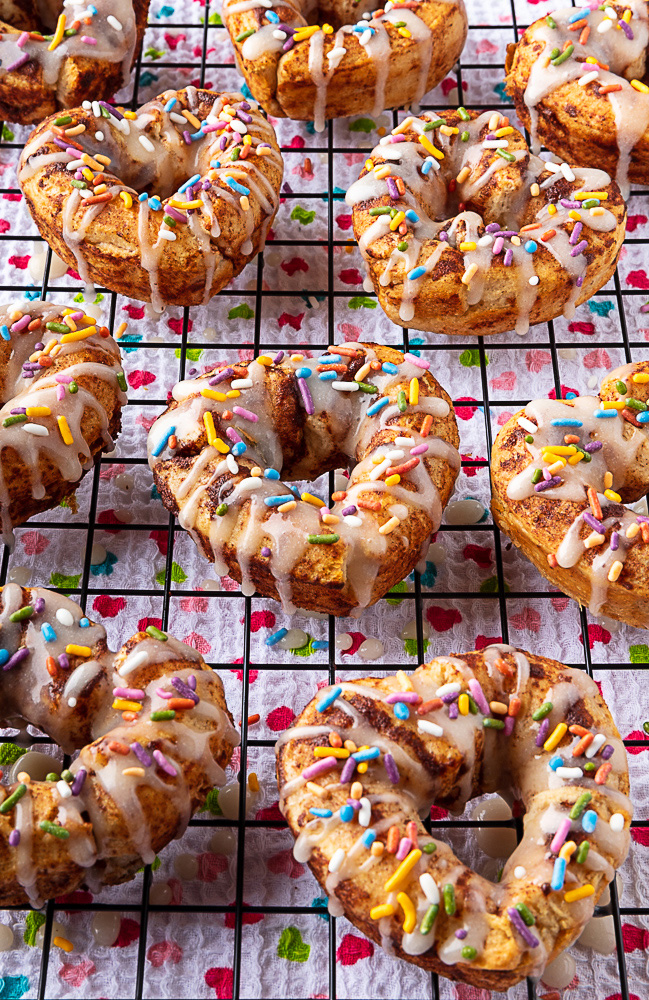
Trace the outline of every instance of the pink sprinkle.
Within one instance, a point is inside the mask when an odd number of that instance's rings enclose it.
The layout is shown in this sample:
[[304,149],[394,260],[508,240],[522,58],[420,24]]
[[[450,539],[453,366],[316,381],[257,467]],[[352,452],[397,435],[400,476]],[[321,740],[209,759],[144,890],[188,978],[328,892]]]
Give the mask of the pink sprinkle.
[[500,236],[496,238],[492,247],[492,252],[495,256],[501,253],[504,246],[504,238]]
[[242,438],[238,434],[231,426],[226,429],[226,436],[231,440],[236,443],[241,442]]
[[390,135],[388,138],[389,143],[395,143],[402,142],[406,141],[406,137],[401,134],[396,135]]
[[414,456],[419,455],[426,453],[429,449],[429,445],[425,443],[416,446],[410,449],[410,454]]
[[88,36],[83,36],[82,35],[80,40],[84,43],[88,44],[95,45],[97,44],[97,40],[95,38]]
[[160,750],[157,749],[153,751],[153,756],[156,762],[163,771],[171,776],[175,776],[179,773],[174,766],[167,760]]
[[28,326],[31,321],[31,316],[28,314],[26,314],[18,320],[10,327],[11,332],[20,332]]
[[64,385],[58,385],[56,394],[57,396],[57,400],[60,401],[64,399],[66,391]]
[[325,757],[318,760],[313,764],[304,769],[301,774],[302,779],[309,780],[335,767],[336,767],[337,761],[335,757]]
[[404,692],[400,691],[398,692],[394,692],[388,695],[385,700],[387,704],[394,704],[399,702],[404,703],[417,704],[421,703],[422,699],[420,695],[415,692]]
[[23,46],[29,38],[29,32],[22,32],[15,44],[22,49]]
[[487,702],[481,686],[477,679],[473,678],[469,682],[468,686],[471,693],[479,708],[483,715],[487,716],[491,715],[489,706]]
[[550,848],[553,853],[558,854],[566,839],[571,827],[571,821],[569,817],[566,817],[561,823],[551,843]]
[[319,507],[318,511],[320,518],[328,514],[331,514],[331,509],[325,506],[320,508]]
[[430,369],[430,362],[422,359],[413,354],[409,353],[404,353],[404,360],[422,369],[426,370]]
[[145,696],[145,692],[140,689],[136,689],[119,687],[114,689],[113,690],[113,695],[118,698],[124,698],[132,700],[143,700]]
[[412,843],[411,839],[407,837],[403,837],[400,842],[396,855],[396,860],[402,861],[406,858],[410,851],[412,847]]
[[507,716],[504,721],[505,723],[505,727],[503,731],[505,736],[511,736],[514,729],[515,723],[515,717]]
[[173,693],[163,689],[159,688],[155,692],[157,696],[165,699],[169,699],[173,697]]
[[234,406],[233,408],[233,412],[245,419],[254,422],[258,422],[258,416],[250,411],[242,407]]
[[73,321],[77,321],[82,319],[84,315],[83,311],[80,310],[75,312],[68,315],[68,319],[72,319]]
[[59,383],[68,384],[72,382],[73,380],[72,376],[63,374],[60,374],[55,377],[55,380]]

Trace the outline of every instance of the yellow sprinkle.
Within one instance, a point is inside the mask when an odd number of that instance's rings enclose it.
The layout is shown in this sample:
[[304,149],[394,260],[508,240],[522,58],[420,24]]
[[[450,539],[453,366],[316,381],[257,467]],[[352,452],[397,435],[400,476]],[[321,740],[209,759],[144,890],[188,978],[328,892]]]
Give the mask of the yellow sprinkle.
[[632,376],[632,382],[639,384],[643,384],[649,382],[649,373],[639,372]]
[[384,534],[388,534],[395,530],[395,528],[399,526],[400,522],[398,517],[391,517],[389,520],[379,527],[379,533]]
[[548,205],[548,213],[551,217],[558,213],[557,212],[557,208],[555,204],[552,204]]
[[391,892],[398,888],[405,880],[410,872],[422,856],[422,851],[415,847],[408,855],[392,875],[386,882],[384,888],[386,892]]
[[200,199],[196,199],[192,201],[188,202],[183,202],[170,199],[168,204],[173,206],[173,207],[185,209],[197,209],[203,207],[203,203]]
[[363,787],[361,783],[356,780],[352,785],[350,790],[350,794],[352,798],[358,800],[362,797],[363,791]]
[[418,140],[420,145],[422,145],[425,150],[438,160],[444,160],[444,154],[434,146],[432,142],[424,134],[420,135]]
[[86,180],[91,182],[93,178],[93,175],[91,170],[86,166],[81,171],[83,176]]
[[370,852],[373,856],[379,857],[383,855],[384,849],[384,845],[382,841],[376,840],[372,845]]
[[396,485],[400,482],[401,478],[399,474],[395,474],[385,478],[385,482],[387,486],[391,486]]
[[130,111],[124,111],[124,117],[130,120],[134,120],[138,117],[137,116],[136,112]]
[[373,907],[370,911],[370,918],[373,920],[379,920],[385,917],[393,916],[395,912],[395,907],[391,904],[388,903]]
[[347,759],[350,755],[350,751],[342,747],[338,748],[329,746],[319,746],[314,748],[313,754],[316,758],[333,757],[340,759]]
[[367,362],[358,370],[354,376],[354,380],[360,382],[364,381],[366,375],[370,372],[371,368],[371,363]]
[[217,390],[209,388],[201,389],[201,395],[204,397],[216,400],[222,402],[226,400],[226,394]]
[[588,56],[585,61],[592,64],[597,64],[598,60],[593,56]]
[[514,133],[514,128],[510,126],[506,126],[495,131],[494,134],[496,138],[500,138]]
[[119,326],[115,332],[114,336],[116,340],[120,339],[126,331],[127,327],[127,323],[123,321]]
[[256,466],[252,468],[250,473],[252,477],[260,477],[262,474],[262,469],[258,466]]
[[574,210],[570,210],[569,214],[569,218],[574,221],[581,221],[581,214],[577,211],[573,209]]
[[580,452],[575,455],[570,457],[567,463],[573,466],[577,464],[583,460],[584,456],[582,452]]
[[58,415],[57,421],[62,438],[66,445],[71,445],[74,443],[74,439],[71,433],[66,417],[63,415]]
[[381,464],[385,459],[385,455],[376,455],[372,457],[372,464],[377,465]]
[[516,246],[520,246],[521,244],[521,240],[519,236],[514,236],[510,238],[510,242],[514,245]]
[[263,366],[270,366],[272,363],[272,358],[268,356],[263,355],[256,358],[257,363]]
[[116,699],[112,704],[113,710],[121,711],[140,712],[143,706],[140,702],[124,699]]
[[556,445],[551,446],[547,446],[542,449],[543,455],[550,453],[554,456],[565,456],[574,455],[577,450],[573,445],[566,446]]
[[316,496],[307,492],[301,494],[300,499],[316,507],[322,507],[326,506],[323,500]]
[[460,714],[464,716],[468,715],[469,711],[469,699],[467,693],[461,693],[458,698],[458,707]]
[[305,26],[294,33],[293,40],[297,42],[307,39],[321,30],[320,26],[314,25],[310,26]]
[[620,560],[616,560],[611,566],[608,575],[608,580],[611,582],[616,582],[621,574],[623,568],[623,564]]
[[399,226],[405,219],[405,214],[402,210],[396,214],[396,215],[390,222],[390,230],[395,231]]
[[567,724],[562,722],[558,724],[548,739],[544,742],[544,750],[548,752],[553,751],[561,741],[565,735],[568,729]]
[[594,530],[584,541],[584,545],[586,549],[594,548],[602,544],[605,540],[605,535],[600,533]]
[[601,207],[594,208],[590,208],[588,213],[592,216],[601,216],[605,214],[605,209]]
[[48,47],[48,51],[52,51],[56,49],[63,39],[66,25],[66,14],[60,14],[57,23],[54,35]]
[[338,516],[331,514],[326,514],[321,517],[322,522],[326,524],[335,524],[339,523],[340,519]]
[[470,166],[465,165],[458,174],[456,178],[456,183],[462,184],[470,176],[471,170]]
[[625,533],[627,538],[632,538],[639,534],[640,530],[640,526],[637,522],[632,524],[627,528]]
[[613,502],[617,503],[621,503],[621,496],[616,492],[611,489],[606,489],[604,492],[605,497]]
[[472,279],[476,273],[478,269],[477,263],[473,262],[461,278],[461,282],[466,285],[469,285]]
[[371,159],[367,159],[364,164],[365,168],[367,171],[371,171],[373,169],[374,165],[372,160]]
[[121,773],[127,776],[142,777],[145,775],[145,769],[137,766],[126,768]]
[[467,242],[463,242],[459,244],[459,250],[462,252],[468,252],[476,250],[477,244],[471,240]]
[[236,398],[240,396],[241,392],[240,391],[235,389],[236,390],[228,390],[226,393],[226,397],[229,398]]
[[52,944],[57,947],[68,953],[73,952],[73,944],[69,940],[64,938],[60,936],[55,936],[52,941]]
[[625,401],[621,400],[617,401],[613,400],[603,400],[601,404],[602,409],[613,409],[620,410],[624,409],[626,405]]
[[451,136],[455,134],[459,134],[459,130],[457,127],[453,127],[446,125],[442,125],[439,130],[443,135]]
[[378,179],[382,179],[390,175],[391,175],[391,169],[388,165],[382,164],[377,166],[374,170],[375,176]]
[[76,656],[89,657],[92,653],[92,649],[89,647],[84,645],[68,644],[65,651],[67,654]]
[[294,500],[290,500],[285,503],[279,506],[277,510],[282,513],[291,511],[297,507],[297,502]]
[[407,674],[402,670],[398,670],[395,675],[398,682],[402,690],[407,691],[413,691],[414,689],[411,681]]
[[223,445],[219,438],[217,437],[212,414],[208,409],[203,415],[203,420],[207,435],[209,444],[214,447],[218,448],[218,444]]
[[592,198],[596,198],[600,200],[604,200],[608,199],[608,193],[604,191],[600,191],[588,192],[581,191],[574,194],[574,199],[578,201],[583,201]]
[[31,417],[47,416],[51,415],[51,409],[46,406],[34,406],[26,408],[26,416]]
[[622,20],[624,20],[627,24],[631,22],[632,16],[632,12],[630,9],[626,9],[622,15]]
[[613,484],[613,477],[611,471],[606,471],[604,477],[604,482],[605,488],[611,488]]
[[185,109],[181,111],[182,116],[192,125],[197,129],[200,129],[201,125],[200,120],[192,113],[189,110]]
[[398,28],[398,32],[402,37],[406,38],[410,38],[411,36],[411,32],[406,28]]
[[539,196],[540,192],[540,188],[539,184],[535,182],[531,185],[530,190],[530,194],[534,197],[535,197]]
[[132,198],[131,194],[127,191],[121,191],[119,197],[124,203],[127,209],[132,206]]
[[107,187],[106,183],[101,183],[101,184],[95,187],[94,190],[94,194],[98,195],[99,194],[105,193],[107,189]]
[[[565,459],[559,458],[548,467],[548,471],[553,475],[557,474],[559,472],[565,467],[566,463]],[[572,462],[572,459],[569,460]]]
[[296,362],[304,360],[304,355],[299,353],[298,353],[291,355],[290,361]]
[[322,27],[322,30],[324,34],[332,34],[334,30],[332,26],[328,24],[324,24]]
[[258,777],[255,772],[251,772],[248,776],[248,785],[249,789],[253,792],[258,792],[260,787]]
[[416,923],[416,913],[414,905],[409,896],[405,892],[401,892],[397,895],[397,899],[404,913],[403,932],[409,935],[415,929]]
[[406,131],[411,124],[414,120],[413,115],[408,115],[400,124],[393,129],[391,134],[396,135],[400,134]]
[[95,154],[95,158],[99,163],[107,166],[111,164],[111,159],[103,154]]
[[78,135],[82,133],[86,130],[86,126],[82,123],[78,123],[80,124],[64,129],[65,135],[72,137]]
[[327,787],[319,785],[309,780],[306,784],[306,788],[311,792],[321,798],[325,797],[329,794]]
[[369,765],[369,762],[365,761],[363,761],[358,764],[357,768],[357,772],[360,773],[366,773],[368,769]]
[[409,387],[409,405],[417,405],[419,401],[419,380],[417,377],[413,377],[410,382]]
[[586,884],[576,889],[570,890],[564,894],[564,901],[568,902],[568,903],[581,900],[594,894],[595,890],[592,884]]
[[559,857],[568,861],[572,855],[575,851],[577,847],[576,843],[573,841],[568,841],[563,844],[560,850]]
[[96,327],[92,326],[82,330],[78,330],[65,334],[61,337],[60,342],[62,344],[81,341],[86,339],[96,334]]
[[243,211],[248,211],[250,208],[250,203],[248,197],[243,194],[239,199],[240,206]]

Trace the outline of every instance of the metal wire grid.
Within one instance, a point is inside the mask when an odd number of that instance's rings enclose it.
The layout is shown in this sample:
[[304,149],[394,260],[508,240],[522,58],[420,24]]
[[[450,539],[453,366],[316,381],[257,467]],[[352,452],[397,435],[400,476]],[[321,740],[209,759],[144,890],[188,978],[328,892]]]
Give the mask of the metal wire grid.
[[[83,903],[47,904],[37,997],[45,998],[53,920],[57,911],[118,911],[139,916],[140,926],[134,996],[138,1000],[145,989],[147,930],[150,914],[174,911],[208,915],[229,913],[234,916],[233,997],[240,998],[243,942],[243,892],[246,836],[251,829],[277,826],[277,820],[245,819],[245,782],[241,780],[238,821],[200,816],[189,821],[192,827],[212,828],[226,826],[235,828],[238,836],[236,871],[236,902],[232,905],[157,905],[150,903],[151,867],[145,867],[140,904],[91,902]],[[334,248],[348,246],[348,240],[334,239],[334,207],[344,196],[333,191],[334,156],[349,151],[334,144],[334,130],[331,122],[325,131],[328,175],[328,190],[297,194],[282,192],[286,201],[296,197],[327,200],[328,239],[324,240],[275,240],[269,246],[300,248],[323,245],[328,248],[327,338],[304,346],[323,349],[336,342],[334,317],[335,299],[349,297],[347,292],[334,290]],[[33,519],[28,526],[41,529],[82,529],[88,534],[80,587],[66,591],[85,609],[91,596],[108,592],[110,588],[90,586],[91,554],[95,530],[103,526],[96,521],[101,461],[94,468],[87,521],[74,519],[64,522]],[[497,602],[503,642],[509,642],[508,602],[520,599],[548,600],[557,593],[506,590],[503,563],[503,540],[493,523],[470,525],[493,541],[498,591],[480,594],[481,600]],[[231,70],[231,64],[206,62],[211,33],[224,31],[223,26],[210,23],[210,0],[202,8],[202,58],[198,61],[146,63],[140,53],[135,68],[131,108],[138,107],[142,72],[148,68],[197,69],[202,86],[208,70]],[[417,344],[417,349],[432,358],[436,352],[472,348],[479,351],[482,398],[475,403],[482,408],[486,441],[490,453],[493,437],[489,408],[525,405],[528,400],[499,400],[490,398],[484,338],[479,337],[467,343]],[[629,1000],[630,988],[622,940],[621,921],[624,916],[649,916],[649,906],[621,907],[614,880],[609,906],[597,908],[597,914],[611,913],[614,920],[619,988],[622,1000]],[[162,629],[169,627],[174,541],[181,530],[171,516],[159,524],[128,524],[129,531],[166,531],[168,540],[162,608]],[[599,292],[609,298],[614,294],[620,319],[622,343],[599,341],[597,347],[623,348],[626,361],[632,361],[632,349],[647,349],[644,341],[631,340],[625,313],[625,299],[643,294],[642,290],[622,289],[617,272],[614,277],[614,292]],[[287,346],[261,335],[262,296],[283,295],[287,293],[262,289],[264,258],[262,253],[249,268],[256,268],[254,354]],[[586,611],[579,611],[585,661],[573,664],[593,676],[594,670],[646,669],[646,665],[620,662],[595,662],[590,650]],[[249,715],[249,676],[251,661],[251,597],[245,597],[243,675],[240,716],[244,721]],[[423,600],[420,574],[414,573],[414,591],[398,595],[411,604],[417,623],[417,662],[424,662]],[[426,824],[440,836],[445,829],[513,826],[521,839],[521,820],[489,822],[447,819]],[[247,913],[325,916],[326,906],[246,906]],[[336,918],[328,918],[328,997],[333,1000],[338,996],[336,977]],[[546,325],[555,391],[559,398],[561,386],[558,350],[571,344],[558,342],[553,323]],[[273,750],[274,740],[252,738],[242,726],[240,776],[246,776],[249,749]],[[515,41],[520,32],[514,0],[510,0],[512,24],[469,25],[469,31],[511,31]],[[180,378],[186,377],[190,310],[184,308],[180,349]],[[328,681],[333,684],[336,672],[335,619],[329,616]],[[464,103],[463,72],[485,68],[479,64],[460,62],[455,69],[459,105]],[[40,293],[42,299],[61,288],[50,281],[51,252],[48,248]],[[149,588],[119,588],[120,595],[160,597],[160,593]],[[151,407],[152,416],[163,408],[167,400],[146,398],[136,404]],[[10,553],[5,546],[0,563],[0,584],[6,583]],[[520,340],[488,343],[490,352],[520,347]],[[33,231],[26,234],[0,234],[0,239],[42,241]],[[109,293],[109,328],[115,328],[117,295]],[[173,597],[207,596],[204,591],[174,587]],[[483,105],[472,101],[470,107],[511,112],[511,105],[494,103]],[[120,456],[119,463],[132,466],[146,466],[146,458]],[[435,599],[451,600],[471,595],[434,590]],[[242,599],[239,593],[209,593],[209,600]],[[197,28],[196,23],[165,22],[165,30]],[[1,141],[0,150],[19,153],[22,144]],[[440,999],[440,980],[431,975],[431,997]],[[0,284],[0,291],[19,293],[25,289],[19,284]],[[462,466],[485,469],[489,464],[482,460],[464,460]],[[177,341],[155,344],[157,350],[177,350]],[[441,532],[466,531],[465,525],[443,525]],[[534,983],[528,979],[526,986],[528,1000],[536,996]],[[280,665],[255,663],[256,670],[276,670]],[[410,349],[409,330],[403,327],[403,350]],[[301,154],[322,153],[324,148],[304,146]],[[401,664],[380,663],[381,670],[394,672]],[[345,665],[345,670],[367,673],[367,667]],[[0,195],[18,193],[15,188],[0,187]],[[649,828],[649,820],[636,820],[632,826]],[[625,243],[647,245],[647,240],[628,238]],[[192,347],[212,348],[216,345],[192,341]],[[242,292],[227,288],[220,294],[240,296]],[[626,740],[626,746],[642,746],[641,740]],[[310,669],[298,662],[291,665],[293,670]],[[370,153],[369,147],[354,147],[356,152]],[[119,461],[114,458],[103,458],[104,465]],[[503,64],[494,63],[489,68],[504,70]],[[230,666],[219,662],[211,664],[217,669]],[[318,288],[304,294],[323,294]],[[634,191],[631,196],[643,196],[644,192]],[[44,736],[33,741],[50,742]],[[228,343],[227,348],[244,346]],[[67,293],[80,290],[66,287]]]

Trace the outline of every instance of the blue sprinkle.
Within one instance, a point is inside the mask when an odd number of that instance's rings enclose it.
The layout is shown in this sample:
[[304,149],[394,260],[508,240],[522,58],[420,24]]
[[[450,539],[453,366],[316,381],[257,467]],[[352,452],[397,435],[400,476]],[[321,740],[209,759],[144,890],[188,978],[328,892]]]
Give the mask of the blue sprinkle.
[[148,199],[148,195],[145,191],[138,196],[138,198],[139,202],[143,202],[147,200]]
[[426,273],[426,268],[423,266],[418,266],[412,270],[407,274],[408,280],[416,280],[421,277]]
[[389,362],[384,362],[382,365],[382,370],[392,375],[398,375],[398,370],[397,366]]
[[248,196],[250,193],[250,189],[241,184],[231,177],[226,177],[225,180],[229,187],[244,196]]
[[427,176],[433,167],[433,157],[427,157],[424,161],[421,169],[424,176]]
[[242,454],[247,451],[247,447],[244,442],[236,442],[231,449],[233,455],[238,456]]
[[196,183],[201,179],[201,175],[198,173],[191,177],[181,185],[178,189],[180,193],[184,193],[188,188],[192,186]]
[[420,221],[418,215],[412,209],[408,209],[405,213],[406,218],[411,222],[416,223]]
[[313,373],[312,369],[307,367],[301,367],[296,370],[295,374],[297,378],[302,378],[307,379],[311,377]]
[[554,868],[551,883],[552,890],[557,891],[561,890],[564,884],[566,867],[566,859],[559,857],[557,857],[554,864]]
[[273,10],[267,10],[266,15],[267,19],[273,23],[277,24],[281,21],[279,17]]
[[319,818],[329,818],[333,815],[332,810],[328,809],[320,808],[310,808],[309,810],[310,814]]
[[87,9],[88,9],[93,16],[95,16],[98,12],[97,8],[93,5],[89,5]]
[[278,631],[271,635],[266,638],[265,643],[268,646],[273,646],[277,643],[288,633],[288,629],[284,628],[280,628]]
[[649,423],[649,409],[648,411],[644,411],[636,414],[636,418],[638,422],[642,424]]
[[57,640],[57,635],[55,631],[52,626],[48,623],[43,623],[41,626],[41,631],[46,642],[51,642]]
[[217,169],[220,167],[220,161],[217,159],[213,159],[215,160],[210,161],[210,167]]
[[562,766],[564,762],[562,757],[557,755],[550,759],[548,767],[554,771],[556,771],[558,767]]
[[341,363],[343,358],[339,355],[332,354],[328,354],[318,358],[319,363],[324,365],[329,364]]
[[598,817],[596,812],[592,810],[587,810],[582,817],[582,827],[586,833],[593,833],[597,823]]
[[399,702],[394,705],[394,713],[397,718],[404,721],[410,718],[410,711],[406,703]]
[[169,113],[174,106],[177,102],[177,98],[173,97],[167,103],[164,108],[164,111]]
[[524,246],[525,250],[529,253],[534,253],[538,248],[538,244],[532,240],[528,240]]
[[273,468],[267,468],[264,472],[264,477],[268,479],[279,480],[280,476],[279,472]]
[[593,412],[593,416],[597,418],[606,418],[604,419],[614,418],[618,416],[618,411],[615,409],[607,409],[605,410],[597,409]]
[[568,24],[572,24],[584,18],[588,17],[590,13],[590,9],[586,8],[580,8],[570,16],[568,20]]
[[90,622],[88,618],[84,617],[80,619],[79,623],[79,627],[84,629],[89,627],[90,626]]
[[583,422],[577,419],[565,418],[560,419],[552,420],[551,425],[557,427],[579,427],[583,426]]
[[380,749],[377,747],[371,747],[367,749],[358,751],[352,754],[353,759],[359,762],[367,761],[379,757],[380,753]]
[[385,397],[373,403],[369,408],[368,406],[367,415],[371,416],[377,413],[386,406],[390,403],[389,397]]
[[163,207],[157,196],[153,196],[149,201],[149,206],[153,211],[158,211]]
[[4,665],[8,661],[10,657],[9,652],[5,649],[0,649],[0,666]]
[[364,846],[369,849],[372,845],[376,839],[377,834],[373,829],[366,830],[361,839]]
[[332,381],[338,379],[338,374],[334,371],[330,372],[324,372],[319,374],[319,379],[325,381]]
[[329,645],[328,641],[324,640],[313,640],[311,644],[313,649],[319,650],[322,649],[328,649]]
[[153,457],[158,457],[162,452],[166,446],[170,438],[175,432],[176,428],[173,425],[166,434],[160,441],[157,446],[153,449],[152,453]]
[[571,400],[577,398],[577,394],[575,392],[569,391],[571,392],[567,392],[564,398],[567,400]]
[[5,341],[10,341],[11,339],[10,334],[8,328],[4,323],[0,327],[0,334]]
[[265,505],[270,507],[279,506],[287,502],[293,498],[289,494],[286,494],[278,496],[270,497],[266,497],[264,500]]
[[352,806],[346,804],[342,806],[339,813],[341,821],[345,823],[349,823],[354,818],[355,812]]
[[342,688],[337,685],[324,695],[320,701],[315,705],[318,712],[323,712],[330,707],[333,703],[342,693]]

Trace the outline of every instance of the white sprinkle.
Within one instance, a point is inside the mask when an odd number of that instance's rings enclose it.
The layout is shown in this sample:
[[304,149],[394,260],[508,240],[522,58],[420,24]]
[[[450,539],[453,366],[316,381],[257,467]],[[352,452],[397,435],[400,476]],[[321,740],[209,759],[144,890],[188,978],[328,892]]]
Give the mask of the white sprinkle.
[[148,661],[148,653],[143,650],[136,650],[129,654],[117,672],[121,676],[126,676],[139,667]]
[[72,796],[72,792],[70,786],[65,780],[61,780],[56,783],[56,787],[58,791],[61,798],[67,798]]
[[104,140],[105,137],[103,132],[102,131],[99,131],[95,132],[95,139],[100,142]]
[[166,229],[161,228],[159,232],[159,237],[167,241],[176,241],[176,234]]
[[505,139],[501,140],[485,140],[482,144],[482,148],[487,149],[492,149],[505,148],[509,146],[509,141]]
[[149,152],[155,152],[155,147],[148,137],[144,135],[139,135],[138,140],[145,150]]
[[610,30],[613,26],[613,22],[610,18],[606,18],[601,21],[597,28],[598,33],[604,34]]
[[587,86],[591,82],[598,78],[599,73],[598,69],[587,73],[582,77],[578,80],[578,84],[583,87]]
[[623,814],[619,813],[614,813],[609,820],[609,824],[612,831],[616,833],[619,833],[623,831],[625,824],[625,819]]
[[572,768],[568,767],[558,767],[555,772],[557,776],[565,780],[570,780],[584,777],[581,768],[575,767]]
[[84,110],[90,110],[91,108],[91,102],[87,100],[86,100],[82,102],[82,106]]
[[71,172],[75,172],[78,168],[83,167],[86,165],[82,159],[78,159],[72,161],[67,164],[67,170]]
[[22,425],[22,430],[35,436],[49,436],[49,432],[47,428],[42,425],[35,424],[31,423],[26,423]]
[[338,848],[331,857],[328,868],[329,872],[335,873],[340,869],[346,857],[345,849]]
[[538,430],[538,426],[531,421],[525,417],[520,417],[517,422],[519,426],[526,430],[530,433],[535,434]]
[[363,523],[362,519],[354,515],[347,515],[343,517],[343,522],[347,524],[351,527],[361,527]]
[[432,876],[427,871],[419,877],[420,886],[427,900],[430,904],[437,905],[440,901],[440,895],[438,887]]
[[519,865],[514,868],[514,874],[515,878],[519,879],[523,879],[527,873],[524,867]]
[[287,37],[286,32],[279,30],[275,30],[271,33],[273,37],[281,41],[285,41]]
[[606,737],[602,734],[597,734],[591,744],[586,751],[584,755],[588,758],[591,758],[595,756],[606,741]]
[[234,457],[231,453],[228,453],[225,460],[229,470],[234,476],[239,472],[239,468]]
[[390,467],[391,463],[389,459],[385,459],[370,472],[369,477],[370,481],[377,481],[389,467]]
[[477,242],[478,246],[484,247],[489,246],[494,242],[494,237],[490,234],[486,234],[480,238]]
[[187,125],[187,120],[182,116],[173,111],[169,113],[170,119],[176,123],[181,124],[185,126]]
[[101,108],[97,101],[93,101],[91,105],[93,115],[97,118],[102,118]]
[[392,461],[399,460],[405,457],[405,452],[400,449],[393,449],[386,453],[386,457]]
[[351,382],[345,382],[333,381],[331,384],[333,389],[340,391],[344,391],[349,392],[359,391],[359,384],[353,381]]
[[244,379],[236,379],[231,382],[231,389],[247,389],[252,387],[253,383],[252,379],[246,378]]
[[561,168],[559,164],[555,163],[552,161],[544,161],[546,169],[550,171],[551,173],[555,174],[559,172]]
[[615,10],[611,7],[606,7],[603,12],[612,20],[617,20],[618,16]]
[[115,30],[119,31],[123,30],[123,26],[119,20],[111,14],[107,16],[107,21]]
[[117,127],[124,135],[129,136],[130,134],[130,121],[125,118],[115,123]]
[[561,171],[566,180],[570,182],[574,182],[576,178],[574,173],[570,167],[567,163],[563,162],[560,166]]
[[437,697],[442,698],[444,695],[454,693],[459,693],[461,689],[461,684],[458,682],[452,682],[443,685],[437,689],[436,694]]
[[68,700],[68,706],[71,708],[75,708],[77,704],[77,699],[71,696]]
[[358,821],[361,826],[368,827],[371,819],[371,804],[369,799],[363,796],[360,800],[361,807],[358,813]]
[[56,618],[62,625],[70,627],[74,624],[74,620],[72,614],[68,609],[64,608],[59,608],[56,612]]
[[432,722],[425,720],[418,720],[418,729],[423,732],[440,738],[444,732],[442,727]]
[[369,43],[372,37],[372,33],[369,29],[362,32],[359,39],[360,44],[364,46]]
[[[249,477],[238,484],[237,488],[239,493],[247,492],[260,489],[264,483],[264,480],[260,477]],[[287,495],[287,500],[290,499]]]
[[235,131],[242,135],[247,134],[248,130],[246,124],[234,118],[230,123],[230,127]]
[[535,275],[529,278],[529,284],[532,286],[537,286],[540,281],[539,276]]
[[415,440],[411,438],[407,437],[397,437],[394,443],[399,446],[410,447],[415,446]]

